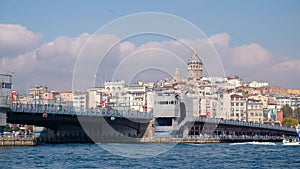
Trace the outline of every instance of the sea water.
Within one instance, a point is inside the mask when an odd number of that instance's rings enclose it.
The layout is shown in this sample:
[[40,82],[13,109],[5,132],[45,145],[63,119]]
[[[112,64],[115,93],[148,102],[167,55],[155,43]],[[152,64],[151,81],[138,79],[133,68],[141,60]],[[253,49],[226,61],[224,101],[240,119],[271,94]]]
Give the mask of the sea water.
[[280,168],[300,169],[300,146],[282,146],[281,143],[271,144],[236,144],[222,143],[220,144],[179,144],[175,145],[163,144],[105,144],[101,145],[93,144],[63,144],[43,145],[31,147],[0,147],[0,168],[90,168],[106,168],[110,169],[127,168],[155,168],[214,168],[227,169],[244,168]]

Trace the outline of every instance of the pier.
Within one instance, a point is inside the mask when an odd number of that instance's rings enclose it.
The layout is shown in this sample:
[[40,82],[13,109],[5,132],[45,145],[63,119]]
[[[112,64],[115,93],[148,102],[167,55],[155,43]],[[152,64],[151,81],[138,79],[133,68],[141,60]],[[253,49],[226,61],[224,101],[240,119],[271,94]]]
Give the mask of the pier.
[[258,136],[251,137],[249,136],[245,137],[247,136],[243,137],[201,137],[177,138],[170,138],[166,137],[156,138],[144,138],[139,141],[142,143],[178,143],[197,144],[208,144],[225,143],[229,143],[248,142],[254,142],[252,141],[259,142],[282,142],[283,138],[282,137],[272,136],[268,137]]
[[0,136],[0,146],[34,146],[36,145],[36,141],[34,137],[33,136],[29,137],[21,136],[2,136],[4,135]]

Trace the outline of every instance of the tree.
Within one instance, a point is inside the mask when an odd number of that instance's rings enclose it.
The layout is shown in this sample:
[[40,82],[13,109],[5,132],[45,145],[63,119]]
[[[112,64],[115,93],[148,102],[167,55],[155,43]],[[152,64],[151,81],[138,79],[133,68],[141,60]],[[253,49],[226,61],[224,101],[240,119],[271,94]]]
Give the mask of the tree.
[[299,107],[295,109],[293,113],[294,113],[294,115],[298,120],[299,122],[300,120],[300,107]]
[[287,117],[293,117],[293,111],[291,107],[287,104],[283,106],[282,105],[281,111],[283,112],[283,116],[284,118]]
[[11,126],[8,124],[7,124],[4,129],[4,132],[10,132],[14,131],[18,131],[21,129],[17,126]]
[[6,124],[5,129],[4,127],[4,132],[11,132],[12,130],[9,124]]
[[298,125],[298,120],[292,117],[285,117],[283,120],[282,125],[288,127],[294,127]]
[[26,130],[34,131],[33,130],[33,125],[26,125]]
[[14,127],[12,127],[12,131],[19,131],[20,129],[20,127],[16,126]]

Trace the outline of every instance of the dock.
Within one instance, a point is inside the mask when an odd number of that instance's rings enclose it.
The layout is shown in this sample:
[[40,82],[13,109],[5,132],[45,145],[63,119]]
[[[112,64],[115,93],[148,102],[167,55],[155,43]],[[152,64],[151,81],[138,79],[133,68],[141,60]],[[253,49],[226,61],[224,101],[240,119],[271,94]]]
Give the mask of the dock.
[[140,140],[140,143],[181,143],[198,144],[208,144],[219,143],[222,141],[218,138],[209,138],[205,139],[191,138],[172,138],[164,137],[160,137],[158,138],[144,138]]
[[282,142],[282,139],[284,138],[278,137],[260,137],[262,138],[257,137],[237,138],[224,138],[220,137],[210,138],[175,138],[163,137],[160,137],[156,138],[142,138],[140,141],[140,143],[178,143],[197,144],[210,144],[225,143],[229,143],[248,142],[254,142],[252,141],[259,142]]
[[36,144],[35,138],[33,137],[27,137],[17,136],[13,137],[9,136],[0,136],[0,146],[35,146]]

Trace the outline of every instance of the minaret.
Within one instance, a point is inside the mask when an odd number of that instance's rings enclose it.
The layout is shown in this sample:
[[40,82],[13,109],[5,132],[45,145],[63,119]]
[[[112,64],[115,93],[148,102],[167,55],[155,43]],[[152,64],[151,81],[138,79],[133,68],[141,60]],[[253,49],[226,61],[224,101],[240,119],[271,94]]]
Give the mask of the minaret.
[[180,76],[179,70],[180,69],[176,68],[174,78],[173,76],[173,81],[177,82],[182,81],[181,74]]
[[188,66],[188,78],[189,80],[200,81],[202,77],[202,66],[203,66],[202,62],[195,51],[194,51],[192,55],[191,61],[190,59],[187,64]]

